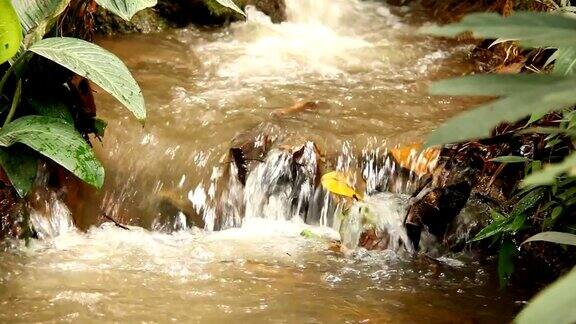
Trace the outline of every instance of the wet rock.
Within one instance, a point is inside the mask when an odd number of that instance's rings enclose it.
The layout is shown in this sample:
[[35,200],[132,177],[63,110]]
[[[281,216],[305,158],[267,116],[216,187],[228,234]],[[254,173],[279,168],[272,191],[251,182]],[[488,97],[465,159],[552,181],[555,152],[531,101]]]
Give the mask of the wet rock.
[[182,230],[193,226],[201,228],[204,228],[205,223],[202,217],[194,208],[194,207],[190,201],[184,197],[181,197],[173,192],[164,192],[160,194],[155,203],[156,216],[153,223],[152,228],[155,230],[159,230],[167,232]]
[[[243,217],[258,217],[271,214],[288,219],[295,216],[305,220],[309,217],[318,217],[314,207],[323,201],[318,195],[318,188],[322,158],[319,148],[312,142],[298,136],[284,136],[273,124],[263,123],[251,130],[237,135],[232,142],[230,150],[221,160],[222,168],[214,183],[209,186],[214,189],[212,208],[215,212],[214,230],[218,230],[241,225]],[[211,212],[211,206],[206,211]]]
[[[224,7],[213,0],[188,0],[180,1],[160,0],[154,8],[148,8],[136,13],[129,22],[99,7],[93,15],[94,19],[93,23],[95,32],[106,35],[136,33],[148,33],[159,32],[169,28],[179,28],[192,24],[204,26],[215,26],[224,25],[232,21],[245,19],[244,17],[230,9]],[[242,8],[250,4],[270,17],[273,23],[279,23],[287,20],[285,0],[243,0],[235,2]]]
[[362,232],[359,241],[358,245],[368,250],[384,250],[388,248],[388,244],[390,237],[387,232],[378,231],[374,228],[369,228]]
[[20,237],[22,233],[22,226],[23,220],[22,213],[20,213],[21,201],[2,168],[0,166],[0,239],[8,237]]
[[270,17],[272,22],[279,23],[287,20],[287,16],[285,0],[244,0],[244,6],[248,5],[252,5],[262,12]]
[[415,249],[419,246],[421,231],[425,229],[439,239],[443,239],[450,224],[460,212],[467,202],[472,188],[469,182],[464,181],[443,187],[436,187],[428,186],[422,189],[412,201],[408,210],[405,222],[409,237],[412,242]]
[[[238,0],[234,2],[242,9],[249,5],[256,7],[260,11],[269,16],[273,23],[279,23],[287,20],[287,16],[285,0]],[[216,0],[187,0],[190,2],[198,4],[197,7],[205,6],[214,17],[223,18],[227,21],[234,20],[240,20],[244,18],[242,16],[227,8],[222,7]]]

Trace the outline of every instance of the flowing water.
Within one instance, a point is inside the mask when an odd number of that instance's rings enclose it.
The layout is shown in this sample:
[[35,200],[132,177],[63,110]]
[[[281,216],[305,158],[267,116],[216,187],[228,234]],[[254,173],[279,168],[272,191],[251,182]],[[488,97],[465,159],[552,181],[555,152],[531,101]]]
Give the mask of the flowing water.
[[[382,185],[395,171],[382,158],[387,147],[419,141],[442,121],[463,109],[470,103],[426,95],[426,87],[432,80],[468,73],[465,46],[416,35],[420,17],[416,9],[388,7],[381,2],[350,0],[287,0],[288,21],[277,25],[253,8],[247,8],[248,20],[218,30],[191,28],[154,34],[99,39],[99,43],[122,58],[138,80],[145,95],[149,117],[143,126],[106,94],[97,94],[99,115],[109,123],[104,139],[94,146],[107,171],[104,188],[99,192],[86,188],[75,189],[67,207],[55,194],[51,196],[47,215],[32,213],[31,220],[43,240],[5,243],[0,258],[0,321],[69,321],[173,321],[210,322],[247,320],[257,322],[507,322],[521,306],[520,297],[498,290],[491,261],[477,261],[471,253],[452,254],[434,250],[436,261],[428,257],[411,258],[402,222],[408,201],[405,195],[382,192]],[[355,172],[356,178],[365,178],[365,201],[346,206],[317,186],[318,175],[332,169]],[[366,217],[390,237],[387,250],[370,252],[357,246]],[[249,161],[249,172],[243,180],[228,150],[247,142],[262,155]],[[459,218],[461,237],[477,212],[468,207]],[[103,220],[102,213],[130,226],[128,231]],[[315,102],[306,109],[294,111],[285,108],[305,101]],[[394,191],[407,193],[404,185]],[[431,242],[429,252],[438,247]]]

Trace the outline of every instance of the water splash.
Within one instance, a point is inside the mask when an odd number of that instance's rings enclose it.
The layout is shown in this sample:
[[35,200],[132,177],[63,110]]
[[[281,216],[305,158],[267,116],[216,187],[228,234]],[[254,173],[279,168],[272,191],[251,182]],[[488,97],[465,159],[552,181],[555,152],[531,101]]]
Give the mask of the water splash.
[[71,232],[76,230],[73,222],[71,213],[65,203],[57,197],[56,193],[51,192],[48,199],[45,203],[45,208],[39,209],[34,208],[30,210],[29,219],[31,228],[39,239],[47,239],[54,238],[63,234]]

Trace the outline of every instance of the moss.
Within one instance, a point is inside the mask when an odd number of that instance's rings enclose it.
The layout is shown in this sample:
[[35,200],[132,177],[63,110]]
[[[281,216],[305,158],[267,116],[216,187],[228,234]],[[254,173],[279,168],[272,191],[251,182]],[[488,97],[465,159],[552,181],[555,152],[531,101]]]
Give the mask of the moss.
[[171,25],[167,20],[160,16],[158,12],[153,9],[146,9],[139,12],[129,21],[126,21],[100,7],[94,16],[96,32],[103,34],[110,35],[120,33],[120,34],[131,33],[148,33],[163,31]]

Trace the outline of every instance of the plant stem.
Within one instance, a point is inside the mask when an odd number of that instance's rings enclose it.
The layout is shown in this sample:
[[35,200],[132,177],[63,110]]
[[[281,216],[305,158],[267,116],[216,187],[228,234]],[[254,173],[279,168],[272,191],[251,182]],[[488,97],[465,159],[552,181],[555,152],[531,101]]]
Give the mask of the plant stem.
[[15,68],[16,62],[13,63],[4,74],[0,80],[0,94],[2,94],[2,89],[3,91],[4,86],[8,79],[10,75],[11,75]]
[[28,54],[30,52],[26,52],[21,55],[12,63],[8,69],[4,74],[0,80],[0,95],[4,94],[3,93],[3,89],[10,76],[17,68],[20,64],[24,63],[32,56]]
[[15,113],[16,109],[19,104],[21,95],[22,84],[22,80],[20,78],[17,83],[16,89],[13,97],[12,102],[9,113],[8,114],[5,121],[4,122],[3,127],[4,127],[10,123]]

